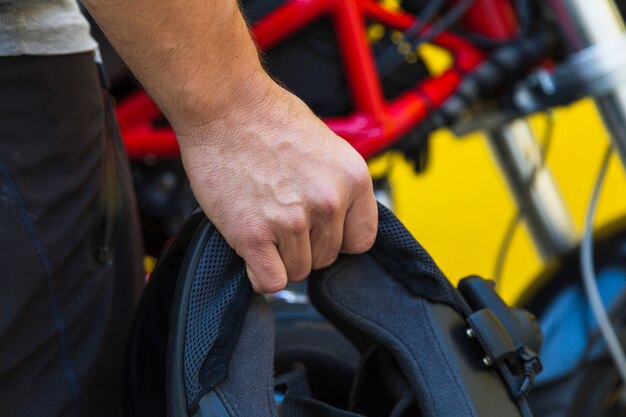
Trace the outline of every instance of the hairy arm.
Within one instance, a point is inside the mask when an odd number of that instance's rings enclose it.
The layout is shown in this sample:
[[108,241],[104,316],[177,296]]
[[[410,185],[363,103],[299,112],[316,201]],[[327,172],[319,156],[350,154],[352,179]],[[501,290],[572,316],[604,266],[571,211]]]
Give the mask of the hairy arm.
[[178,137],[183,161],[194,193],[202,208],[231,245],[246,261],[249,278],[258,291],[277,292],[290,280],[304,279],[312,269],[329,266],[340,252],[359,253],[369,249],[375,237],[377,223],[376,206],[366,165],[360,156],[346,143],[335,135],[297,98],[276,84],[263,69],[246,25],[235,0],[192,0],[183,2],[156,0],[83,0],[86,6],[135,75],[169,119]]

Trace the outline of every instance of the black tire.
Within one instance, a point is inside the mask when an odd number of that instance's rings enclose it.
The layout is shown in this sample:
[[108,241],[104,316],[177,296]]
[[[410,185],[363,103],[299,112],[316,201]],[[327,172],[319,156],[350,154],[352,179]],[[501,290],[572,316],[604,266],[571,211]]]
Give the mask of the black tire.
[[624,384],[612,361],[608,359],[604,359],[595,363],[587,368],[576,393],[571,400],[573,400],[568,417],[621,417],[626,416],[626,402],[624,399]]

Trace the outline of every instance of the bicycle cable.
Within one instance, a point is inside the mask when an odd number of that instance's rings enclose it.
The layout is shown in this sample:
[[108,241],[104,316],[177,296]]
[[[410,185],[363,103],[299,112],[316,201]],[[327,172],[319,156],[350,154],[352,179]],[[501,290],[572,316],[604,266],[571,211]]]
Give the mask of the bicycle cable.
[[[585,217],[584,230],[580,248],[580,264],[585,292],[601,334],[607,345],[608,351],[626,387],[626,355],[615,330],[608,316],[607,310],[600,295],[593,261],[594,257],[593,238],[593,224],[596,213],[601,189],[605,179],[613,149],[611,144],[606,151],[590,197]],[[626,395],[625,390],[622,395]]]
[[405,38],[412,38],[419,35],[428,23],[443,6],[446,0],[432,0],[427,4],[426,4],[417,17],[417,19],[404,33]]
[[539,162],[533,169],[523,187],[521,194],[519,207],[510,221],[503,236],[494,265],[492,278],[496,284],[501,284],[502,280],[502,275],[506,259],[517,227],[524,216],[527,209],[529,195],[532,185],[536,179],[538,173],[542,171],[546,164],[548,153],[550,149],[554,135],[554,115],[552,111],[546,111],[546,126],[540,150],[540,157]]
[[431,42],[445,30],[456,23],[459,19],[465,15],[469,8],[473,5],[476,0],[463,0],[448,10],[448,12],[435,22],[429,30],[419,37],[414,47],[416,47],[424,43]]
[[421,31],[437,12],[443,6],[444,2],[440,0],[433,0],[433,2],[425,7],[412,25],[402,33],[401,41],[396,45],[395,43],[385,48],[377,57],[377,64],[380,75],[383,75],[393,70],[397,65],[405,60],[405,55],[399,51],[404,44],[410,44],[405,49],[413,51],[421,44],[432,41],[444,31],[454,24],[467,12],[469,8],[476,0],[463,0],[452,7],[447,11],[435,22],[431,26],[425,33],[421,34]]

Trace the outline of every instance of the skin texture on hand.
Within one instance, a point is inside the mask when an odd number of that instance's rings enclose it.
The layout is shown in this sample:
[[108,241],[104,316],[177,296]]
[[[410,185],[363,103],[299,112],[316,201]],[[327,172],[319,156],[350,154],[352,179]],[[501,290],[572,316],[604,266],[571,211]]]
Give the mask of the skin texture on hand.
[[340,253],[360,253],[369,249],[375,238],[377,227],[377,208],[366,164],[353,148],[332,132],[297,98],[276,84],[262,69],[253,43],[234,0],[198,0],[186,2],[164,2],[160,0],[89,0],[84,2],[138,78],[162,109],[177,133],[184,165],[195,195],[203,210],[230,244],[246,262],[249,278],[257,291],[277,292],[290,280],[295,281],[305,278],[312,270],[330,265]]
[[370,248],[375,237],[377,210],[373,195],[371,179],[364,161],[346,142],[332,133],[301,101],[284,91],[279,91],[262,102],[251,102],[249,110],[240,107],[233,110],[229,118],[214,123],[206,130],[201,129],[196,135],[201,138],[210,137],[211,141],[183,140],[196,145],[181,148],[184,162],[193,190],[205,212],[223,234],[229,243],[246,261],[251,282],[259,291],[274,292],[283,288],[289,280],[295,281],[305,278],[311,270],[328,266],[334,261],[339,253],[360,253]]

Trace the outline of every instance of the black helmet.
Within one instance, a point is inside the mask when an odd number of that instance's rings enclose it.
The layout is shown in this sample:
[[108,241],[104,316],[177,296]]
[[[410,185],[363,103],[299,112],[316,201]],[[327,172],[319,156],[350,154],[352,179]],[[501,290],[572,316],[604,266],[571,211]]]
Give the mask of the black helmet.
[[417,416],[440,417],[482,417],[531,416],[526,400],[536,373],[542,370],[537,354],[541,344],[541,332],[530,314],[507,307],[497,295],[489,281],[476,277],[465,278],[455,290],[427,253],[390,211],[379,205],[379,233],[373,248],[363,255],[343,255],[329,268],[313,272],[308,280],[308,293],[287,293],[297,304],[269,302],[267,298],[253,293],[245,272],[245,264],[201,212],[194,213],[159,261],[140,304],[131,337],[127,367],[126,409],[129,416],[170,417],[339,417],[343,416],[400,417]]

